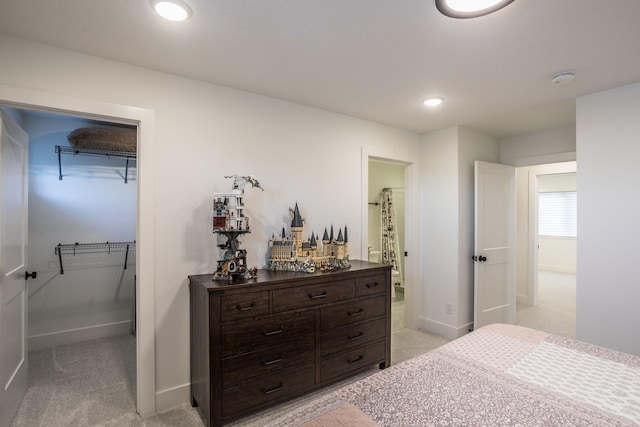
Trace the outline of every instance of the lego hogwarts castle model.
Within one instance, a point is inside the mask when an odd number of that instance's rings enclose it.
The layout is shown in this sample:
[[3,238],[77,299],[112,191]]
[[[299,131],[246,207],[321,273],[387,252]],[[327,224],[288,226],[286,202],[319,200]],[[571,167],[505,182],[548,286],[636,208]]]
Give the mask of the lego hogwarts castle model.
[[297,202],[294,209],[289,209],[292,219],[289,236],[286,235],[284,228],[280,237],[272,236],[269,245],[270,251],[268,269],[273,270],[302,271],[311,273],[319,269],[323,271],[331,271],[350,267],[348,252],[348,245],[347,226],[344,227],[344,233],[341,228],[334,239],[333,225],[328,233],[326,227],[320,243],[318,237],[312,232],[310,237],[305,242],[303,238],[304,220],[300,214]]
[[246,250],[240,248],[239,236],[250,232],[249,218],[244,214],[244,188],[247,183],[264,191],[255,177],[251,175],[246,176],[232,175],[224,178],[233,178],[234,182],[230,192],[222,193],[214,193],[213,202],[213,233],[219,234],[226,237],[226,243],[218,244],[219,248],[224,250],[223,259],[217,261],[217,267],[214,273],[213,280],[232,280],[236,278],[252,278],[257,276],[257,268],[247,268],[246,255]]

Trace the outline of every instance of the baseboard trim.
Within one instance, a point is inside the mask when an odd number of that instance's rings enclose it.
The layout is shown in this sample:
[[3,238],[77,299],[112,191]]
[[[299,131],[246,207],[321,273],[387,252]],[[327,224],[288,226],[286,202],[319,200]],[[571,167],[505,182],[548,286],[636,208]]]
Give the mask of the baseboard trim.
[[161,412],[178,406],[190,402],[190,383],[156,392],[156,411]]
[[522,304],[529,305],[529,300],[528,295],[524,294],[517,294],[516,297],[516,303],[518,304]]
[[469,323],[458,327],[446,324],[427,318],[421,317],[420,320],[421,330],[425,332],[432,333],[452,340],[460,337],[468,333],[469,333],[469,329],[473,326],[473,323]]
[[572,267],[573,266],[554,265],[544,264],[539,265],[539,270],[564,274],[568,274],[575,275],[576,273],[575,265]]
[[29,351],[50,348],[61,345],[90,340],[125,334],[130,332],[131,322],[125,321],[87,327],[61,331],[44,334],[28,336],[28,345]]

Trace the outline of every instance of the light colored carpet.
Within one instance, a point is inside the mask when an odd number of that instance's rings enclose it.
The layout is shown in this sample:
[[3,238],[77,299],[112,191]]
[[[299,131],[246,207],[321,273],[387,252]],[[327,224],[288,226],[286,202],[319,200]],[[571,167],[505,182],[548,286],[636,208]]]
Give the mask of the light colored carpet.
[[[123,335],[31,352],[29,356],[29,389],[10,427],[106,426],[143,426],[148,427],[171,426],[203,426],[202,421],[196,411],[188,403],[165,412],[143,419],[135,413],[135,338],[129,335]],[[392,303],[392,365],[431,350],[447,342],[444,338],[403,328],[404,304],[400,298]],[[287,412],[339,387],[379,371],[373,368],[368,372],[256,414],[225,425],[231,427],[260,427],[278,418]]]
[[[135,411],[135,337],[124,335],[37,351],[29,353],[29,388],[11,427],[103,426],[107,427],[134,426],[155,427],[168,426],[203,426],[202,421],[194,408],[186,404],[144,419],[140,418]],[[541,272],[539,287],[539,307],[518,306],[517,317],[519,324],[547,331],[559,335],[571,337],[575,336],[575,276]],[[392,364],[396,364],[440,346],[447,342],[445,338],[404,328],[404,301],[397,297],[392,304]],[[226,425],[230,427],[260,427],[273,420],[323,394],[377,371],[373,369],[364,374]]]
[[572,275],[543,271],[539,271],[538,298],[538,306],[517,305],[517,324],[529,327],[569,338],[575,338],[576,324],[576,276]]

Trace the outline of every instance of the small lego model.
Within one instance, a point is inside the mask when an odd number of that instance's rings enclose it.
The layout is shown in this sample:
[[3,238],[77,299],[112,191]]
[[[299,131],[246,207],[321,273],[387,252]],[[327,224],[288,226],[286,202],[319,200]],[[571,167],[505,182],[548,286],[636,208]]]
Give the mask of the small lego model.
[[348,252],[347,226],[344,227],[344,236],[341,228],[335,238],[332,224],[329,234],[325,228],[320,247],[318,240],[318,236],[312,232],[310,237],[304,242],[303,237],[304,222],[296,202],[295,209],[288,209],[292,219],[290,228],[292,233],[287,237],[284,226],[280,237],[272,236],[269,243],[270,250],[268,268],[272,270],[302,271],[312,273],[318,269],[324,272],[350,267]]
[[213,233],[224,235],[228,241],[217,246],[224,250],[223,258],[217,261],[217,266],[212,280],[232,280],[237,277],[246,278],[257,278],[257,267],[247,268],[246,255],[246,250],[240,248],[239,236],[250,232],[249,219],[244,212],[243,198],[245,184],[251,184],[253,188],[257,187],[264,191],[256,178],[252,175],[245,176],[231,175],[224,178],[234,178],[234,182],[230,192],[222,193],[214,193],[213,202]]

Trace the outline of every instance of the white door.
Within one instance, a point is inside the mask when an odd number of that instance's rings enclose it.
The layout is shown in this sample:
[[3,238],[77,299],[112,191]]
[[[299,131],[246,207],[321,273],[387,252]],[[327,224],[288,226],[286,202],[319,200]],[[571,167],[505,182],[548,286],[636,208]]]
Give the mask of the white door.
[[475,231],[474,264],[474,329],[493,323],[516,323],[515,244],[516,227],[515,218],[516,207],[515,168],[511,166],[475,161]]
[[27,183],[28,161],[28,135],[13,120],[0,110],[0,130],[1,144],[0,167],[0,388],[0,427],[8,427],[27,389],[27,366],[26,317],[27,299],[25,282],[27,247]]

